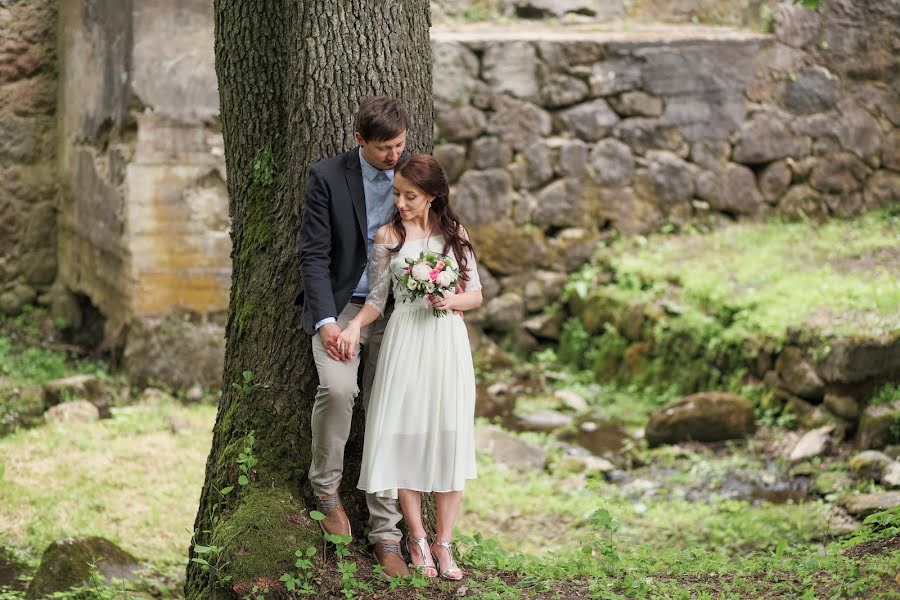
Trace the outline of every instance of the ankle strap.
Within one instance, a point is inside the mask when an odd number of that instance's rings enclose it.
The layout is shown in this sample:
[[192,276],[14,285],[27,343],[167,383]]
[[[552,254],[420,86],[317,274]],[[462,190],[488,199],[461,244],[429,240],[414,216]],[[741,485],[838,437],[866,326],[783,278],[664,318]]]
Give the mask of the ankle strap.
[[340,506],[340,499],[338,494],[332,494],[327,496],[317,497],[317,503],[319,508],[322,512],[326,512],[334,509]]
[[452,540],[450,541],[440,541],[434,540],[433,543],[440,546],[450,549],[451,548]]

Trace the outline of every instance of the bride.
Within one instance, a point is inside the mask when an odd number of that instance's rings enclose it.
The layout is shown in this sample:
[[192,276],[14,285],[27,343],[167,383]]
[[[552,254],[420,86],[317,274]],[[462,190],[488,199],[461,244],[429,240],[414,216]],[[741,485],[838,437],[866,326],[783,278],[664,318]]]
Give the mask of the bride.
[[[465,481],[476,477],[474,446],[475,378],[467,332],[459,312],[480,307],[482,296],[472,244],[450,204],[447,178],[438,162],[430,155],[414,155],[396,167],[393,184],[397,212],[392,221],[377,231],[370,269],[371,291],[363,308],[340,335],[339,343],[350,358],[358,351],[360,329],[381,316],[391,287],[397,302],[386,328],[366,417],[365,439],[359,488],[371,493],[397,495],[409,530],[407,546],[412,563],[427,576],[458,580],[464,576],[451,555],[452,528],[460,505]],[[406,258],[416,258],[424,251],[445,255],[456,263],[465,292],[410,300],[398,281],[407,268]],[[437,516],[434,543],[429,547],[421,513],[421,492],[434,492]],[[432,310],[453,311],[449,316],[437,318]]]

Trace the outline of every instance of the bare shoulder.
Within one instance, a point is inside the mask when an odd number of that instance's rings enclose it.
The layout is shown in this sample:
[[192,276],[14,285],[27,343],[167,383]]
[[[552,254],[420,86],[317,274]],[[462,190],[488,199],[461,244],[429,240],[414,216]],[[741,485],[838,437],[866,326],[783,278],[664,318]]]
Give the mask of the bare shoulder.
[[469,240],[469,235],[467,229],[461,223],[459,226],[459,235],[462,239]]
[[395,244],[399,241],[392,225],[389,223],[380,227],[376,232],[375,239],[375,243],[382,244]]

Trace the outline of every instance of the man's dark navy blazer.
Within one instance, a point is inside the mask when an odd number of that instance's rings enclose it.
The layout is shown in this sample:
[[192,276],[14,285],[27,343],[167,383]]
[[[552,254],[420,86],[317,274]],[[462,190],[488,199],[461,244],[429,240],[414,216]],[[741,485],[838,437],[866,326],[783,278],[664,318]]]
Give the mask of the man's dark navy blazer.
[[328,316],[336,318],[346,306],[367,265],[367,214],[358,146],[348,151],[316,163],[310,169],[305,195],[300,237],[300,267],[304,291],[298,295],[297,304],[302,303],[301,323],[304,330],[311,335],[315,333],[315,324]]

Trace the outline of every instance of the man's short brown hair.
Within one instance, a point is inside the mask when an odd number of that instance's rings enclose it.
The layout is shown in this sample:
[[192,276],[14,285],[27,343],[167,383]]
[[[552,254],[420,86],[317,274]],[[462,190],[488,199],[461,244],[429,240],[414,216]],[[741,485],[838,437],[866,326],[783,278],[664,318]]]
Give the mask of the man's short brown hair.
[[362,101],[357,114],[355,129],[366,142],[375,142],[392,140],[408,129],[409,118],[405,108],[399,100],[385,96],[373,96]]

